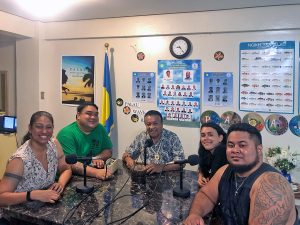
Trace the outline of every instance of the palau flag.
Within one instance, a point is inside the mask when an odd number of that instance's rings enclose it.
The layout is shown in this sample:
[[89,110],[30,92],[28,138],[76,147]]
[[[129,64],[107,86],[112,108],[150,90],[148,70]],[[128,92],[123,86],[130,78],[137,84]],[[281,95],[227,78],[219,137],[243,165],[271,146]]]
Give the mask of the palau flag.
[[112,100],[111,88],[110,79],[110,72],[108,58],[107,51],[105,52],[104,71],[104,79],[102,95],[102,106],[101,123],[106,129],[107,133],[110,135],[112,129],[114,125],[113,122]]

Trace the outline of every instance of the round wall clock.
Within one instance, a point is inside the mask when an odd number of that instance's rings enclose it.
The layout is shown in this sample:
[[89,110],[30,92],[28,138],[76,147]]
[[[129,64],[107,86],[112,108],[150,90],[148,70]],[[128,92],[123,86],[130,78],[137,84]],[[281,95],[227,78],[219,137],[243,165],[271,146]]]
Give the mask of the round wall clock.
[[169,48],[170,52],[172,55],[174,57],[178,59],[182,59],[186,57],[190,54],[192,47],[191,41],[185,37],[181,36],[179,36],[175,38],[171,41]]

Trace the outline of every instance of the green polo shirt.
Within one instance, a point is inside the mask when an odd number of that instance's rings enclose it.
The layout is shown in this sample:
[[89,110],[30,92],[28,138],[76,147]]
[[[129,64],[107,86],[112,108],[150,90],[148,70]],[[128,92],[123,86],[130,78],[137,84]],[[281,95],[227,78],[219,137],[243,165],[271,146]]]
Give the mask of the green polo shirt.
[[79,129],[77,122],[73,122],[60,130],[57,136],[58,140],[62,146],[65,155],[71,154],[75,154],[78,156],[85,156],[90,155],[94,156],[99,154],[105,149],[112,149],[112,143],[104,127],[99,123],[95,128],[90,134],[86,134]]

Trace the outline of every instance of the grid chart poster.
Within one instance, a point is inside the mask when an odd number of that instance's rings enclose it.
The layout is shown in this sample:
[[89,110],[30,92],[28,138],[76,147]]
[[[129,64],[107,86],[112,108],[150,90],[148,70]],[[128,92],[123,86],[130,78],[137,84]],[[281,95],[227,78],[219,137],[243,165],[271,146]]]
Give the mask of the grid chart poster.
[[62,104],[77,105],[84,103],[94,103],[94,64],[95,60],[94,56],[62,56],[62,63],[61,84],[61,88]]
[[142,102],[153,102],[155,101],[154,97],[155,89],[155,73],[153,72],[133,72],[132,77],[132,97],[133,101]]
[[201,91],[200,88],[201,60],[159,60],[158,64],[157,98],[158,109],[161,113],[164,120],[164,124],[176,126],[189,127],[200,127],[200,95]]
[[271,112],[292,114],[294,110],[294,89],[295,41],[269,41],[267,42],[250,42],[240,43],[240,69],[239,92],[239,106],[241,111]]
[[228,72],[205,72],[204,75],[204,89],[203,94],[204,92],[203,101],[204,105],[209,106],[232,106],[233,104],[233,74]]

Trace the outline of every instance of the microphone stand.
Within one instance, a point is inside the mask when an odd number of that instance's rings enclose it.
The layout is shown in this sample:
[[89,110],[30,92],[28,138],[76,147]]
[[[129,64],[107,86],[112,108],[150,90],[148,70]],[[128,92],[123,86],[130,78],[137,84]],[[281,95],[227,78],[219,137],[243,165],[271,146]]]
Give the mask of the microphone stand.
[[146,161],[147,153],[146,148],[148,147],[144,146],[144,166],[148,165],[147,164]]
[[173,189],[173,196],[184,198],[186,198],[190,196],[190,190],[187,189],[183,187],[183,164],[180,164],[180,184],[179,188],[178,186]]
[[83,173],[84,178],[84,182],[83,186],[82,184],[77,186],[76,188],[76,192],[81,193],[87,194],[91,193],[94,189],[94,186],[88,186],[87,183],[86,168],[89,161],[85,160],[83,163],[84,175]]

